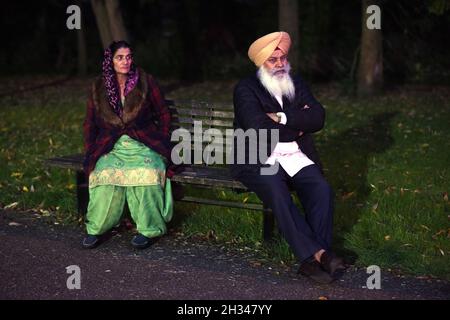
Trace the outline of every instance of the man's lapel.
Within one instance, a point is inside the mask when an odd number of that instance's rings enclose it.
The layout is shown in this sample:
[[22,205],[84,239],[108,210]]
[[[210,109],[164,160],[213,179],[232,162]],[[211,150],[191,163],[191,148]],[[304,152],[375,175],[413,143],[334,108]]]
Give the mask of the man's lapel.
[[285,96],[283,96],[283,110],[286,110],[290,108],[291,106],[291,101]]
[[[274,112],[274,113],[283,111],[283,109],[275,97],[273,97],[261,84],[262,90],[264,90],[264,95],[265,99],[264,104],[267,106],[269,106],[270,110],[267,111],[270,112]],[[284,99],[283,102],[284,104]]]

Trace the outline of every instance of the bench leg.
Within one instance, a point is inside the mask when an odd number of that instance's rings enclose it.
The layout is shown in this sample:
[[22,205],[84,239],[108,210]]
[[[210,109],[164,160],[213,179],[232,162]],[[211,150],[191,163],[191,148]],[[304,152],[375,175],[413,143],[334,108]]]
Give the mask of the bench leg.
[[86,177],[83,171],[77,171],[76,175],[77,185],[77,200],[78,212],[79,214],[84,216],[87,212],[87,208],[89,200],[89,195],[87,181]]
[[272,240],[273,236],[274,221],[274,217],[272,211],[265,205],[264,204],[263,215],[263,239],[264,241],[268,241]]

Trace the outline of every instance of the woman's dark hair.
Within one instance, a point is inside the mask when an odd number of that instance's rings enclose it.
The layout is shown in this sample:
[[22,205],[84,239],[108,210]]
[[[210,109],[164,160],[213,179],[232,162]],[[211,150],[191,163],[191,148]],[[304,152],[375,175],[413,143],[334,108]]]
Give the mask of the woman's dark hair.
[[129,48],[132,53],[133,51],[133,50],[130,44],[127,42],[123,40],[119,40],[121,41],[114,41],[110,44],[108,48],[109,48],[113,56],[118,49],[123,48]]

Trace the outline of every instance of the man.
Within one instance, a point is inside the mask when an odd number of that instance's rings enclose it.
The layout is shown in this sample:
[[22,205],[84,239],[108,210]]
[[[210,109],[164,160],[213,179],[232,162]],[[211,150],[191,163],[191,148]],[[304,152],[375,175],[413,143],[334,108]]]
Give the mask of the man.
[[[278,130],[279,139],[273,150],[269,148],[266,162],[254,164],[249,163],[251,148],[245,147],[245,164],[235,163],[232,167],[232,174],[272,209],[280,231],[301,263],[299,273],[307,276],[321,283],[328,283],[334,280],[335,272],[344,268],[343,260],[330,251],[332,236],[333,212],[333,192],[321,172],[321,164],[313,143],[311,134],[322,129],[324,123],[325,111],[321,104],[315,99],[300,76],[294,80],[290,76],[290,66],[288,60],[288,54],[291,43],[290,35],[285,32],[273,32],[253,42],[248,51],[249,57],[258,68],[256,75],[240,81],[234,90],[235,129],[247,130],[252,129]],[[301,215],[290,195],[290,186],[295,190],[304,208],[305,216]],[[278,169],[271,174],[265,174],[261,169],[270,165]],[[257,143],[259,151],[265,142],[270,146],[270,139],[265,141],[259,137]]]

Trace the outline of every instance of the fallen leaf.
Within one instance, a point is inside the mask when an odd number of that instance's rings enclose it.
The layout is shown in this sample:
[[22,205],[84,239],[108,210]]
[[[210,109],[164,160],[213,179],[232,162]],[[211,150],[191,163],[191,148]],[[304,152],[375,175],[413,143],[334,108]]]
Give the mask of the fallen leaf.
[[44,199],[36,208],[36,210],[42,209],[44,207],[45,201]]
[[353,190],[352,192],[346,193],[342,195],[342,200],[346,200],[353,196],[355,193]]
[[14,203],[8,204],[8,205],[3,208],[5,209],[11,209],[16,207],[19,203],[20,202],[12,202]]
[[50,216],[50,212],[48,210],[44,210],[43,209],[39,210],[43,217],[44,216]]
[[21,178],[23,177],[23,173],[21,172],[13,172],[11,175],[11,177],[15,177],[20,179]]
[[437,232],[437,233],[432,236],[433,239],[437,239],[438,236],[442,234],[446,234],[448,232],[444,229],[442,229]]
[[207,238],[209,239],[213,239],[217,240],[217,236],[215,235],[215,231],[213,230],[208,230],[207,234],[206,235]]
[[376,213],[376,211],[378,207],[378,203],[377,203],[373,205],[372,208],[372,212]]

